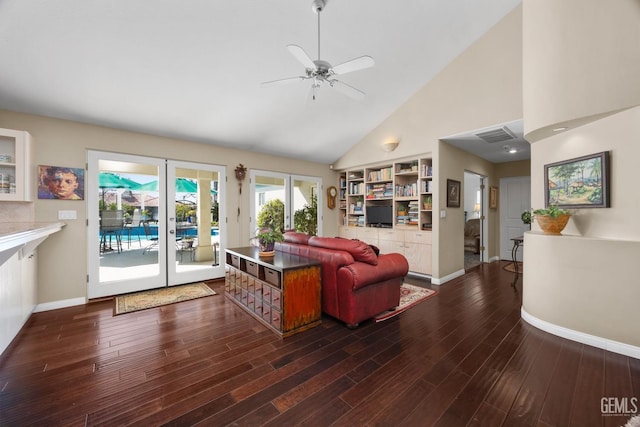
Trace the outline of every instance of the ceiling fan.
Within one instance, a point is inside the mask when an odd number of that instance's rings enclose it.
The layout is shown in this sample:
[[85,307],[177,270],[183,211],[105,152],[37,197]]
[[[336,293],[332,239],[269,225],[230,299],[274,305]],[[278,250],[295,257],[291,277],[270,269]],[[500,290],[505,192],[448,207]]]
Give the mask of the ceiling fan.
[[312,96],[315,101],[316,96],[316,92],[323,83],[356,100],[364,99],[365,93],[335,78],[336,76],[371,67],[375,64],[372,57],[366,55],[345,62],[333,67],[329,62],[320,59],[320,12],[324,9],[327,0],[314,0],[312,4],[312,9],[318,16],[318,60],[312,60],[306,52],[300,46],[292,44],[287,45],[289,52],[300,62],[305,66],[305,75],[263,82],[261,86],[290,83],[295,81],[308,80],[312,81]]

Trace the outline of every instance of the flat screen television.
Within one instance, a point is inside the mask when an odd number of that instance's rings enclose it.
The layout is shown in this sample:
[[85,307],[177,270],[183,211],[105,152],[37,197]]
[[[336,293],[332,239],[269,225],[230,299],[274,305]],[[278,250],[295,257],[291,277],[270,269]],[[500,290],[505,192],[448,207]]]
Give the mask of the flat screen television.
[[366,221],[367,225],[371,226],[388,227],[392,227],[393,223],[393,210],[392,206],[366,206]]

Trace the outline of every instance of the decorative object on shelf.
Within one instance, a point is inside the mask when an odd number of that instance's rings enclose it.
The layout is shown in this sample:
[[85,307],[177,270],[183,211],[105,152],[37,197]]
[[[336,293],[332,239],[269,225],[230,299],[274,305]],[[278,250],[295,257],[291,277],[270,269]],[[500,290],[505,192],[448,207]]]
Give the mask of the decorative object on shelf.
[[274,250],[275,242],[279,241],[283,241],[284,217],[284,203],[278,199],[274,199],[264,204],[257,218],[257,223],[258,229],[255,238],[258,244],[260,252],[259,256],[266,257],[274,256]]
[[489,205],[490,209],[496,209],[498,204],[498,188],[494,186],[490,186],[489,195]]
[[605,151],[568,160],[544,165],[545,185],[545,207],[555,205],[561,208],[606,208],[610,206],[610,191],[609,187],[610,167],[610,153]]
[[460,208],[460,198],[461,182],[456,180],[447,179],[447,207],[451,207]]
[[[242,182],[246,177],[246,173],[247,169],[243,164],[239,164],[235,169],[235,174],[237,181],[238,179],[239,191],[239,195],[241,196],[242,194]],[[239,203],[237,211],[237,219],[239,219],[241,211],[240,206],[242,198],[240,197],[239,198]]]
[[84,199],[84,169],[56,166],[46,166],[40,165],[38,168],[38,199],[82,200]]
[[388,140],[384,141],[381,145],[382,150],[386,152],[391,152],[395,150],[398,146],[400,142],[398,139],[391,139],[393,140]]
[[283,234],[279,229],[263,228],[258,231],[256,238],[259,244],[259,257],[271,257],[275,255],[275,242],[280,242],[284,240]]
[[552,205],[548,208],[534,210],[532,214],[538,223],[544,233],[549,234],[559,235],[567,224],[571,216],[570,211],[563,209],[559,209],[556,205]]
[[327,190],[327,205],[329,209],[335,209],[336,205],[336,202],[337,190],[335,186],[330,186]]
[[424,197],[423,202],[423,209],[426,210],[432,210],[432,196],[430,195],[428,195]]

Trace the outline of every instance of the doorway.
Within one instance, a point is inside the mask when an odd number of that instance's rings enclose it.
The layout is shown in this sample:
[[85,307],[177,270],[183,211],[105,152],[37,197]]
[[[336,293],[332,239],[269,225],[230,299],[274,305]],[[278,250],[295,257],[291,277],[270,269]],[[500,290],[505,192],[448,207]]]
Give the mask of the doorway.
[[95,298],[169,286],[216,278],[224,276],[224,263],[219,261],[226,239],[225,230],[220,221],[220,212],[223,212],[225,167],[220,166],[176,161],[115,153],[88,151],[87,193],[88,239],[88,297]]
[[484,195],[484,177],[473,172],[465,171],[464,175],[464,264],[465,270],[467,271],[481,264],[484,260],[484,238],[485,234]]
[[296,228],[296,214],[300,214],[303,209],[312,214],[315,218],[315,229],[313,234],[322,235],[322,178],[306,176],[285,174],[267,171],[252,170],[250,175],[251,185],[251,226],[250,235],[254,236],[258,227],[258,217],[264,206],[270,205],[283,210],[283,231]]

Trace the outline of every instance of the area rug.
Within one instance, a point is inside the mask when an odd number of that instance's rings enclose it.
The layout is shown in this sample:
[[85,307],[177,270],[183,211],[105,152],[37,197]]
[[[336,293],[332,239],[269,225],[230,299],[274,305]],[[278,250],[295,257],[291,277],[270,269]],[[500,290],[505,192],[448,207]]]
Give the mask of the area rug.
[[[504,266],[503,269],[510,272],[516,273],[516,270],[514,265],[513,262],[510,262]],[[517,262],[518,266],[517,269],[517,273],[519,274],[523,274],[523,263],[521,262]]]
[[437,291],[432,290],[404,283],[401,285],[400,304],[395,310],[389,310],[378,315],[374,318],[377,323],[394,317],[414,306],[437,294]]
[[217,293],[204,283],[196,283],[185,285],[168,287],[118,296],[115,299],[114,315],[122,314],[156,307],[209,296]]

